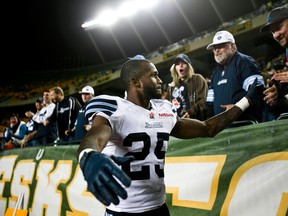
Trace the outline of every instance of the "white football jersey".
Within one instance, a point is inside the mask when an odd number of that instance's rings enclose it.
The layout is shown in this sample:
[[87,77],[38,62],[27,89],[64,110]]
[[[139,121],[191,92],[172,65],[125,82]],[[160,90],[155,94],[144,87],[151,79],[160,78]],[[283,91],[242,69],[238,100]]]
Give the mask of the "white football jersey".
[[132,180],[131,186],[127,188],[128,198],[124,200],[120,199],[120,204],[116,206],[111,204],[108,208],[114,211],[121,212],[127,212],[136,213],[150,210],[162,205],[165,202],[166,196],[164,181],[164,160],[168,145],[169,135],[176,122],[176,116],[173,112],[169,101],[160,99],[150,101],[151,107],[150,111],[134,104],[129,101],[119,97],[104,95],[93,97],[87,106],[86,111],[86,116],[91,118],[96,115],[100,115],[108,119],[112,128],[112,135],[107,145],[102,152],[108,155],[124,156],[133,155],[136,159],[127,165],[120,167],[129,175]]

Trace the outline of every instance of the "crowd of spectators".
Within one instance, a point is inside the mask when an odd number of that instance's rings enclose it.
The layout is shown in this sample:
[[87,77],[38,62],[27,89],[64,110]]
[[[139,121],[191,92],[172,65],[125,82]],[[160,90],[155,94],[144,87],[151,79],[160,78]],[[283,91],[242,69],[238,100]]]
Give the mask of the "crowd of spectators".
[[36,79],[27,80],[24,84],[22,83],[18,85],[15,81],[12,83],[8,83],[0,86],[0,105],[5,103],[10,104],[24,104],[31,99],[34,99],[40,96],[45,89],[55,86],[61,86],[64,92],[70,95],[75,93],[79,91],[82,86],[91,83],[97,84],[109,79],[114,70],[110,69],[109,70],[97,71],[85,73],[77,73],[76,75],[67,77],[67,73],[63,72],[65,75],[65,77],[59,77],[58,73],[56,73],[56,76],[52,78],[50,77],[46,79],[41,79],[33,80]]
[[85,86],[79,93],[82,99],[83,105],[79,102],[77,98],[70,96],[66,96],[62,88],[58,86],[54,86],[47,91],[43,91],[43,97],[39,98],[35,101],[35,110],[29,110],[25,112],[25,120],[21,118],[18,113],[13,113],[8,116],[10,121],[3,125],[0,132],[0,142],[1,140],[0,150],[5,150],[13,148],[17,148],[32,147],[52,144],[56,145],[60,142],[62,144],[75,142],[79,143],[86,133],[90,128],[88,121],[85,117],[84,113],[85,107],[90,99],[94,96],[94,89],[90,86]]
[[[282,55],[280,55],[266,63],[262,61],[257,63],[262,67],[262,74],[264,78],[264,82],[265,81],[270,78],[276,73],[282,72],[284,68],[283,66],[284,60]],[[84,77],[71,77],[71,80],[66,81],[62,83],[58,80],[56,84],[61,84],[59,85],[64,86],[62,91],[70,92],[66,90],[68,90],[72,85],[76,91],[77,87],[81,85],[77,83],[80,83],[82,84],[93,81],[93,79],[98,78],[99,78],[99,76],[91,75],[92,76]],[[0,126],[0,132],[3,134],[9,126],[10,124],[10,118],[11,117],[7,116],[5,117],[7,118],[1,119]],[[38,91],[40,91],[45,92],[43,89],[50,85],[52,85],[56,82],[50,81],[44,85],[44,80],[42,84],[42,82],[36,84],[36,88],[39,84]],[[25,114],[25,110],[23,110],[23,113],[18,113],[16,114],[20,120],[19,114],[21,117],[21,122],[24,122],[28,124],[30,119],[31,118],[26,115]],[[34,96],[34,93],[37,97],[39,92],[35,93],[35,88],[33,94],[33,90],[29,93],[28,94],[26,89],[26,91],[22,91],[22,96],[26,92],[28,98]],[[274,120],[282,113],[277,113],[277,115],[271,117],[271,116],[265,117],[264,121],[270,120]],[[16,91],[16,97],[15,95],[13,96],[13,91],[10,90],[9,92],[11,96],[11,98],[12,96],[16,101],[17,97],[17,95],[21,93]],[[210,86],[209,79],[206,79],[208,85]],[[29,89],[29,85],[27,85],[23,88],[27,87],[28,90]],[[2,91],[1,91],[4,96],[6,92]],[[109,76],[109,72],[105,74]],[[21,142],[20,145],[21,147]]]

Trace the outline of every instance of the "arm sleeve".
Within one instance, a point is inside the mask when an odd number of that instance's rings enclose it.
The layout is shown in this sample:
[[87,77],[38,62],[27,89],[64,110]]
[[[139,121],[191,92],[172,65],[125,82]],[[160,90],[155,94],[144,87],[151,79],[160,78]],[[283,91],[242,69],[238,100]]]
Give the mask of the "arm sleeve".
[[55,106],[55,104],[53,103],[47,106],[42,108],[40,112],[39,111],[38,115],[35,115],[32,117],[33,121],[34,121],[38,123],[42,123],[51,116],[54,110]]

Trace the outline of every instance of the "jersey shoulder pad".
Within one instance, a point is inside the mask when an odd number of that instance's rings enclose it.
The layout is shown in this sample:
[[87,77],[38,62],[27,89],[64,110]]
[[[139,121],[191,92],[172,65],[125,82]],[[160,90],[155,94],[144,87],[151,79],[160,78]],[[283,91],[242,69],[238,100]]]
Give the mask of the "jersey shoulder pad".
[[98,113],[102,113],[103,114],[107,117],[111,116],[117,109],[118,107],[118,102],[120,98],[118,97],[106,95],[100,95],[91,99],[88,103],[86,107],[85,114],[86,118],[88,118],[94,114]]

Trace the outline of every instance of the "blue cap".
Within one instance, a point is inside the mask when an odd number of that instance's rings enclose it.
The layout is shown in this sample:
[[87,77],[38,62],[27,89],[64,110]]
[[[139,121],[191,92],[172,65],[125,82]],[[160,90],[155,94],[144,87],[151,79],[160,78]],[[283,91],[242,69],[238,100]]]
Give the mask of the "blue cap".
[[37,98],[36,101],[36,103],[43,103],[43,98]]
[[174,63],[177,61],[181,60],[185,62],[186,63],[191,65],[191,61],[189,57],[185,54],[181,54],[177,55],[174,59]]
[[145,57],[142,55],[138,55],[140,54],[136,55],[134,57],[130,57],[127,59],[134,60],[145,60]]
[[281,7],[277,7],[270,11],[267,17],[267,23],[263,26],[260,28],[260,32],[265,32],[270,30],[270,26],[287,18],[288,18],[288,8],[287,6],[283,6]]

